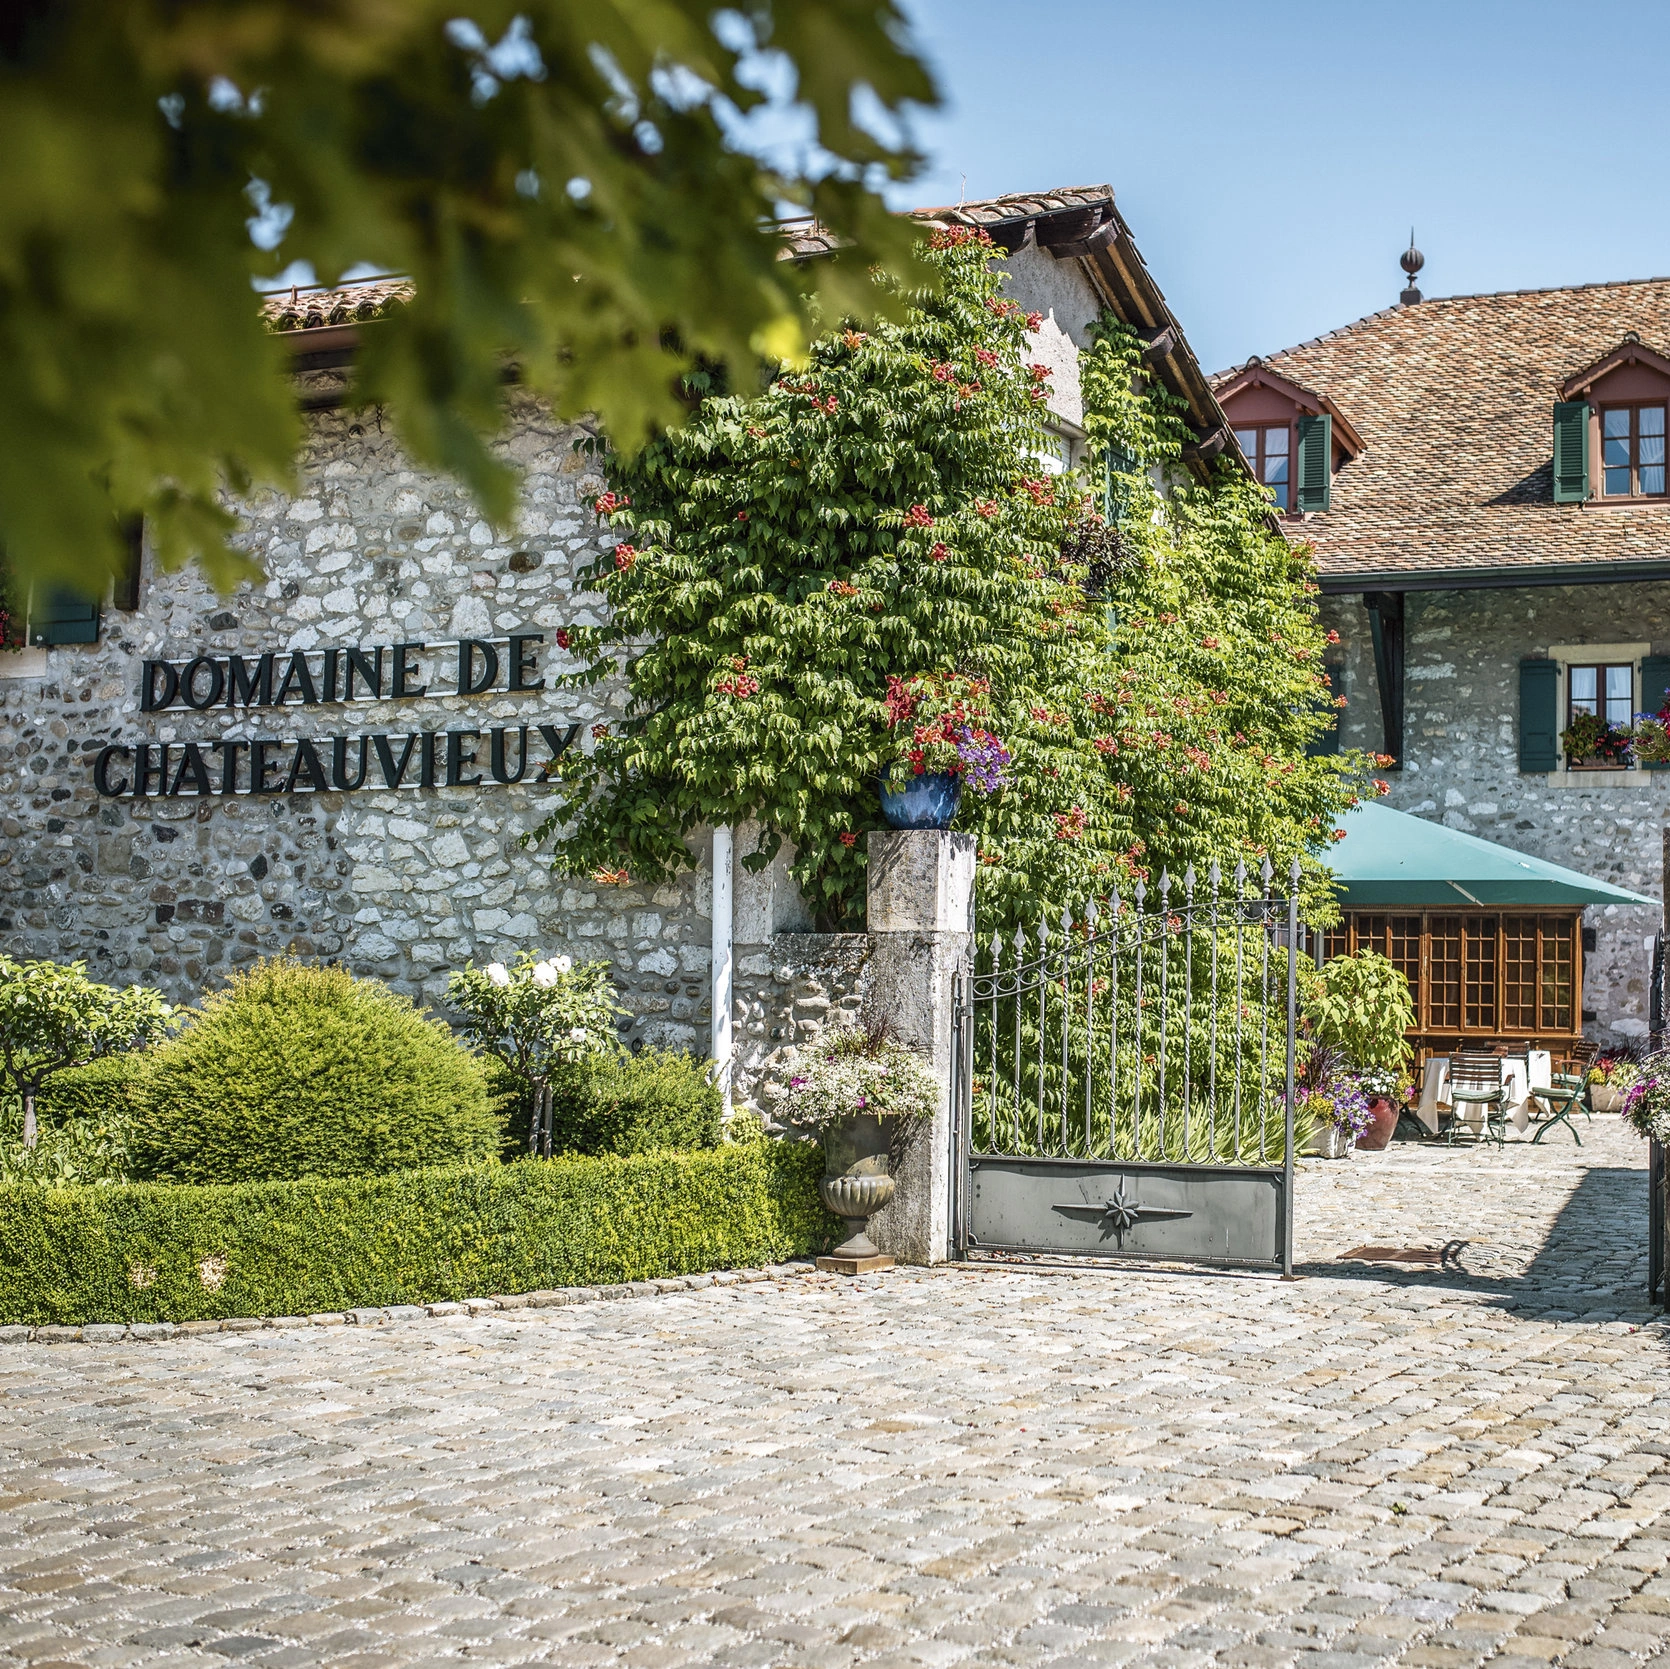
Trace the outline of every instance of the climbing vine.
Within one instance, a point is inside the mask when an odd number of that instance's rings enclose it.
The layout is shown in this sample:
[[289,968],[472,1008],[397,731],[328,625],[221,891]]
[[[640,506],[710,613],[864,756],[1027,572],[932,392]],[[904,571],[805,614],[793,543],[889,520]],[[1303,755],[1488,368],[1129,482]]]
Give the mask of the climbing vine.
[[862,918],[866,830],[881,826],[877,776],[900,760],[954,758],[958,706],[919,739],[900,733],[918,718],[900,691],[955,688],[979,716],[964,753],[985,761],[956,821],[978,837],[981,925],[997,927],[1126,889],[1151,870],[1233,852],[1280,861],[1320,848],[1365,761],[1304,753],[1327,723],[1309,559],[1271,531],[1258,490],[1222,465],[1209,485],[1187,482],[1176,467],[1187,433],[1174,400],[1142,377],[1138,342],[1114,320],[1102,320],[1081,360],[1091,458],[1086,475],[1060,474],[1046,423],[1050,373],[1027,354],[1032,319],[1003,295],[1003,262],[984,234],[951,228],[931,239],[942,288],[912,297],[903,321],[823,335],[803,369],[786,370],[757,398],[708,393],[686,426],[631,456],[611,452],[597,513],[623,536],[588,576],[610,605],[607,625],[565,632],[576,686],[624,675],[632,698],[625,721],[595,727],[590,751],[567,764],[553,812],[534,838],[550,840],[557,868],[606,880],[657,880],[694,862],[692,836],[702,825],[756,821],[765,833],[744,862],[762,866],[789,840],[795,878],[827,928]]

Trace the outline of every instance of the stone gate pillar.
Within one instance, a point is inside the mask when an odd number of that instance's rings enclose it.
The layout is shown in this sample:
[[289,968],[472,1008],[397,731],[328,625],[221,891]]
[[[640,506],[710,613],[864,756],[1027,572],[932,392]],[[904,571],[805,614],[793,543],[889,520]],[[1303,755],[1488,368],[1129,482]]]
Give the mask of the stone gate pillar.
[[950,1202],[949,1103],[951,1077],[954,976],[971,949],[976,842],[972,835],[939,830],[873,831],[868,836],[867,926],[871,941],[869,1011],[892,1020],[901,1042],[929,1057],[940,1084],[940,1103],[931,1127],[913,1131],[894,1171],[897,1185],[894,1200],[870,1221],[869,1231],[878,1248],[907,1263],[936,1263],[947,1258]]

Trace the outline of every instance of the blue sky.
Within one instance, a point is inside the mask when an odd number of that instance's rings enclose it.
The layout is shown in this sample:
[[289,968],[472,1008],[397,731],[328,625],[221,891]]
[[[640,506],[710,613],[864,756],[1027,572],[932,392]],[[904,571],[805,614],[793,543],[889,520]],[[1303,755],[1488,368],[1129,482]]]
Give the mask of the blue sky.
[[1632,1],[1340,0],[1169,0],[996,4],[989,0],[903,0],[948,97],[948,111],[918,124],[930,171],[897,194],[901,204],[957,202],[965,173],[969,198],[1068,184],[1111,182],[1143,253],[1207,370],[1290,345],[1396,301],[1411,222],[1427,261],[1421,285],[1430,296],[1670,274],[1670,170],[1664,157],[1670,6]]

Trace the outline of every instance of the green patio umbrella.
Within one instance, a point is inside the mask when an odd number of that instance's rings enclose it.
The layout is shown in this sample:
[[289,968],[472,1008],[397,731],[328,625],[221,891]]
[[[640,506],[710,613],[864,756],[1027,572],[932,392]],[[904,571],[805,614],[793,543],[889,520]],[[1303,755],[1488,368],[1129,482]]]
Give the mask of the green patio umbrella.
[[1659,901],[1509,848],[1376,803],[1363,803],[1339,819],[1344,833],[1327,856],[1348,908],[1459,906],[1465,905],[1542,907],[1605,904],[1660,907]]

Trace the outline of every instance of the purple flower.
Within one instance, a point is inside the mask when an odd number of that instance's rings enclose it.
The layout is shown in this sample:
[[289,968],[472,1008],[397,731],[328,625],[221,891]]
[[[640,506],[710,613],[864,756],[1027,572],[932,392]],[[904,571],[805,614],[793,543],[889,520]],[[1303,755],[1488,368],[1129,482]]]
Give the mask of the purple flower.
[[990,794],[1004,786],[1004,771],[1011,761],[1011,753],[997,739],[985,732],[977,732],[965,725],[957,731],[956,751],[966,784],[977,793]]

